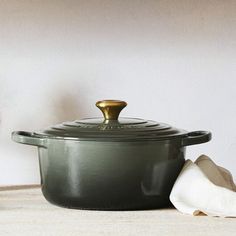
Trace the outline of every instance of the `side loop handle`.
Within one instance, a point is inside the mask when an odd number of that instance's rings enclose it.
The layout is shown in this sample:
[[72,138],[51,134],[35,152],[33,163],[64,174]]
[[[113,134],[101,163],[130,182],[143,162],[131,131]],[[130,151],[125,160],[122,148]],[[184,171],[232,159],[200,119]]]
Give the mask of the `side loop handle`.
[[46,147],[46,139],[37,137],[31,132],[21,131],[16,131],[12,132],[12,140],[14,140],[16,142],[29,145],[41,147]]
[[212,137],[211,132],[207,131],[193,131],[188,133],[187,132],[187,136],[183,138],[182,143],[183,146],[187,146],[192,145],[204,143],[210,141]]

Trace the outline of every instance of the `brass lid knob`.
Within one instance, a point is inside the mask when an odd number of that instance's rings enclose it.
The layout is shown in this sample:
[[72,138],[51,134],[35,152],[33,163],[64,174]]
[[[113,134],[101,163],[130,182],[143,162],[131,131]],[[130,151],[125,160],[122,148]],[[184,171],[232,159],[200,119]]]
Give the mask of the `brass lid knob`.
[[118,120],[119,115],[122,109],[127,106],[127,103],[123,101],[117,100],[104,100],[102,101],[98,101],[96,104],[96,106],[102,111],[105,120]]

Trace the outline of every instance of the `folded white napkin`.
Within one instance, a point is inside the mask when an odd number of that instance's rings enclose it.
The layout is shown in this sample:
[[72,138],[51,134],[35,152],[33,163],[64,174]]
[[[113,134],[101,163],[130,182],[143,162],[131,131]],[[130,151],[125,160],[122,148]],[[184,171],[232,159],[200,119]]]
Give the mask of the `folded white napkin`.
[[231,217],[236,217],[236,186],[233,181],[231,173],[227,170],[221,167],[216,165],[208,156],[202,155],[194,163],[190,160],[187,160],[174,185],[170,195],[170,200],[172,203],[180,212],[188,214],[197,215],[201,213],[208,215],[214,216]]

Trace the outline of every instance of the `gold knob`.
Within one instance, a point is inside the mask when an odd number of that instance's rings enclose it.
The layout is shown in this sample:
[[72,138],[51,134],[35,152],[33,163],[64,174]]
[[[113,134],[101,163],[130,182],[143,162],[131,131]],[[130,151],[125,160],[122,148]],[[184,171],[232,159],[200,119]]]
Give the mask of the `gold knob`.
[[105,100],[101,101],[98,101],[96,104],[96,105],[102,112],[104,116],[105,120],[118,120],[119,115],[122,109],[127,106],[127,103],[123,101],[115,100]]

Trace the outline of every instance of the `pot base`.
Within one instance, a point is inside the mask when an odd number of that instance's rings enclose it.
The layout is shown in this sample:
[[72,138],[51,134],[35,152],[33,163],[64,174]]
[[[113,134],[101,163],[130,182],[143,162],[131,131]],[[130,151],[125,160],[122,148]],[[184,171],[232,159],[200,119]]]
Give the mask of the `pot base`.
[[173,206],[172,205],[169,199],[170,198],[158,197],[157,197],[149,199],[144,199],[146,198],[131,201],[116,203],[115,204],[108,201],[100,203],[94,202],[96,201],[90,202],[87,201],[89,200],[84,199],[84,202],[82,199],[78,200],[74,200],[70,198],[66,199],[52,199],[42,190],[44,196],[48,202],[54,205],[70,209],[85,210],[111,211],[119,211],[146,210],[158,209],[165,208]]

